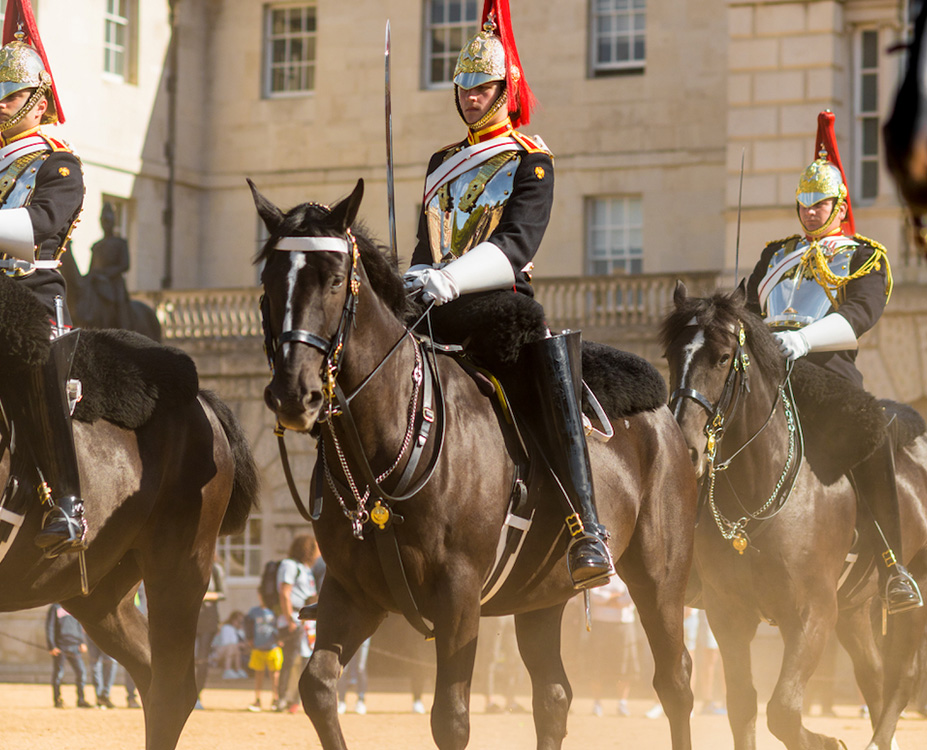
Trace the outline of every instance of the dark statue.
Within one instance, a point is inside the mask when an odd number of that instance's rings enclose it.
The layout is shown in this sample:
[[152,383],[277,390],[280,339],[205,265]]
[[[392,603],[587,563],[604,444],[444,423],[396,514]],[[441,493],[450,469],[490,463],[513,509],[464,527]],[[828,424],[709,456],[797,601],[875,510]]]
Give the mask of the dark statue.
[[91,267],[86,275],[82,275],[70,253],[65,253],[62,257],[61,271],[67,281],[68,295],[68,306],[75,325],[84,328],[118,328],[136,331],[157,341],[161,341],[161,329],[154,310],[142,302],[130,299],[123,274],[129,269],[130,258],[128,244],[125,239],[115,234],[115,212],[111,203],[105,203],[101,212],[100,221],[104,236],[91,247]]

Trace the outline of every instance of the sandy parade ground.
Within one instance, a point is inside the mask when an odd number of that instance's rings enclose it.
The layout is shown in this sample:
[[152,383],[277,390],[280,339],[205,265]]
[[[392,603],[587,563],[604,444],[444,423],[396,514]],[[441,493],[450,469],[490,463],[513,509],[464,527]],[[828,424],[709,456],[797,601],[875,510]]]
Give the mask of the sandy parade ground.
[[[125,709],[125,693],[121,687],[114,688],[115,709],[76,709],[73,685],[63,687],[66,709],[53,709],[49,685],[0,684],[0,749],[5,750],[33,750],[46,747],[62,750],[119,750],[145,747],[142,711]],[[305,714],[251,713],[246,708],[254,693],[245,689],[206,689],[203,693],[204,710],[192,713],[178,746],[181,750],[271,750],[318,748],[320,744]],[[652,704],[645,701],[630,701],[631,717],[621,718],[616,715],[616,700],[604,701],[605,716],[593,717],[591,699],[574,700],[564,750],[627,748],[669,748],[669,730],[665,718],[649,719],[644,715]],[[371,693],[367,695],[367,715],[353,714],[353,699],[349,695],[347,712],[341,719],[349,747],[394,750],[433,747],[428,716],[412,714],[409,694]],[[482,698],[474,698],[476,709],[472,715],[470,748],[477,750],[530,750],[535,747],[533,723],[529,714],[487,714],[482,711]],[[859,717],[858,706],[837,706],[837,718],[810,717],[807,721],[809,728],[841,738],[851,750],[863,750],[870,736],[868,721]],[[693,747],[708,750],[725,750],[733,746],[725,715],[701,715],[697,709],[692,719]],[[927,747],[927,721],[917,714],[901,720],[897,736],[901,750],[912,750]],[[772,750],[784,747],[770,735],[760,714],[757,750]]]

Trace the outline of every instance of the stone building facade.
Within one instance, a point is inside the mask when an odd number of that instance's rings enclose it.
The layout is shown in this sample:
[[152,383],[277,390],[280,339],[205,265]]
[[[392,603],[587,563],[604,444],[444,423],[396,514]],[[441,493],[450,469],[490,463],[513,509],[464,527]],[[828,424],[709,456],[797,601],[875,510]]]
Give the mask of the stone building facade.
[[[879,155],[878,129],[891,104],[902,61],[884,50],[905,37],[909,10],[903,0],[684,0],[677,3],[510,0],[525,73],[541,104],[526,132],[541,134],[556,156],[556,206],[536,267],[537,278],[580,279],[596,269],[594,229],[610,235],[604,268],[664,275],[705,272],[730,281],[747,273],[765,242],[795,232],[794,193],[799,173],[813,158],[817,112],[829,107],[837,115],[837,134],[860,232],[886,244],[899,287],[883,323],[864,339],[860,362],[874,393],[911,402],[927,414],[927,315],[922,292],[926,271],[909,249],[902,211]],[[472,12],[474,0],[171,0],[128,0],[124,17],[107,0],[33,0],[68,120],[58,131],[83,158],[87,188],[84,219],[74,235],[74,251],[82,264],[100,232],[96,219],[104,200],[115,200],[132,255],[130,289],[255,289],[258,275],[251,262],[261,235],[244,177],[251,177],[267,196],[283,207],[307,200],[334,201],[363,177],[367,186],[361,214],[376,236],[387,237],[383,91],[384,25],[390,18],[396,208],[400,257],[411,255],[425,163],[434,150],[465,135],[447,84],[430,83],[437,15]],[[231,575],[229,608],[249,607],[262,560],[280,555],[304,524],[292,508],[280,473],[270,417],[260,398],[267,377],[258,339],[212,337],[177,342],[197,358],[203,382],[230,401],[247,427],[264,477],[265,499],[245,538],[222,541],[222,551]],[[312,20],[312,91],[268,91],[268,70],[273,67],[271,20],[275,11]],[[589,322],[588,333],[638,352],[662,366],[652,322],[620,327]],[[599,60],[601,8],[627,7],[636,42],[626,61],[614,46]],[[307,478],[314,458],[308,440],[290,439],[298,477]],[[0,615],[4,630],[29,639],[35,616]],[[21,648],[0,637],[0,664],[22,661]],[[633,212],[600,225],[597,209]]]

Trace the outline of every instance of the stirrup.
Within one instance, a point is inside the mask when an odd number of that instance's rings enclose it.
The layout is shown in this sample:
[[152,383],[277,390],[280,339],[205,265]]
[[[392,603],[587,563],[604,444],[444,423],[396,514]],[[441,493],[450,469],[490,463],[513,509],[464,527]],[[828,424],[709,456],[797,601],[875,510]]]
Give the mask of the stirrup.
[[896,564],[894,573],[889,576],[886,582],[883,598],[885,609],[889,615],[899,614],[923,606],[923,598],[916,582],[907,570],[903,566]]
[[[584,532],[573,537],[569,544],[567,552],[567,565],[574,588],[580,590],[598,587],[606,584],[615,573],[614,566],[610,551],[604,538],[595,533]],[[591,553],[588,564],[575,566],[574,553],[579,545],[586,546]]]
[[55,505],[44,514],[42,522],[42,528],[35,538],[35,544],[45,551],[45,558],[55,558],[62,554],[80,552],[87,549],[86,538],[86,525],[82,516],[80,501],[76,500],[74,504],[75,515],[71,516],[62,507]]

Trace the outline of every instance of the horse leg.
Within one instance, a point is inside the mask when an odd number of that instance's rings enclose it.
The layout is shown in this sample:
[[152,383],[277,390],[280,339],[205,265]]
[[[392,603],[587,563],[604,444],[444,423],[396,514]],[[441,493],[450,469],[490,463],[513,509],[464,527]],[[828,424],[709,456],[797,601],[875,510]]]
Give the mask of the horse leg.
[[[900,614],[892,615],[889,619],[888,629],[884,650],[884,680],[882,709],[875,724],[873,737],[866,750],[889,750],[901,713],[906,706],[914,685],[916,655],[924,635],[927,622],[927,611],[923,607]],[[918,585],[924,586],[923,576]]]
[[680,580],[675,583],[650,581],[648,586],[642,586],[629,582],[628,587],[637,608],[640,621],[648,639],[654,662],[653,686],[659,698],[670,726],[672,750],[688,750],[691,746],[690,716],[693,708],[693,695],[690,682],[692,667],[691,657],[686,649],[683,629],[685,580]]
[[197,693],[194,664],[194,651],[197,623],[202,602],[210,578],[213,554],[211,549],[204,554],[193,556],[170,551],[145,566],[146,572],[145,584],[148,603],[151,656],[151,679],[146,691],[143,683],[137,683],[145,711],[146,731],[146,750],[173,750],[196,701]]
[[[779,678],[767,707],[767,723],[771,732],[784,743],[789,750],[838,750],[840,743],[834,738],[812,732],[804,727],[802,721],[802,711],[805,687],[818,664],[829,634],[833,631],[836,619],[836,604],[832,595],[829,604],[810,604],[802,614],[794,613],[788,619],[778,622],[785,646]],[[809,602],[820,602],[826,599],[821,591],[808,591]]]
[[387,613],[369,602],[353,599],[333,576],[327,576],[321,591],[319,600],[316,641],[312,655],[299,680],[299,693],[304,707],[319,737],[323,750],[343,750],[347,747],[341,729],[337,711],[337,684],[341,673],[361,644],[374,633]]
[[757,695],[752,676],[751,644],[760,621],[738,601],[726,603],[712,601],[706,592],[706,612],[709,624],[718,644],[725,679],[728,719],[734,741],[734,750],[756,750]]
[[[438,592],[433,601],[434,611],[437,615],[434,622],[437,667],[434,700],[431,715],[432,735],[439,750],[461,750],[467,746],[469,739],[469,703],[472,677],[476,653],[479,624],[479,578],[475,575],[468,576],[458,570],[446,579],[437,582],[434,589]],[[468,577],[472,585],[465,584]]]
[[105,652],[112,657],[127,670],[143,694],[147,692],[151,679],[151,656],[149,644],[147,619],[134,604],[134,591],[140,577],[138,567],[130,557],[126,557],[102,579],[87,597],[76,597],[64,602],[65,607],[80,621],[88,636]]
[[536,731],[538,750],[559,750],[566,734],[567,717],[572,699],[572,692],[561,658],[561,623],[565,603],[550,608],[515,615],[516,634],[520,654],[531,678],[533,713]]
[[854,666],[854,673],[857,684],[869,709],[871,722],[874,728],[878,716],[882,714],[883,686],[883,656],[874,634],[870,607],[868,603],[862,606],[839,612],[836,629],[838,639],[850,656]]

